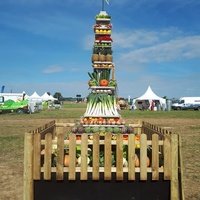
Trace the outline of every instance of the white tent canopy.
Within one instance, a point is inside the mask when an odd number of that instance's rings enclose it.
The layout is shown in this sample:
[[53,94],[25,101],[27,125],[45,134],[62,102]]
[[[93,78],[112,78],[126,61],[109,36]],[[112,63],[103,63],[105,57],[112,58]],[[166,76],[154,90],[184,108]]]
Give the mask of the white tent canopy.
[[51,95],[49,95],[46,91],[41,97],[43,101],[51,101],[58,100],[55,98]]
[[43,101],[48,101],[49,100],[49,96],[47,92],[45,92],[41,97]]
[[49,100],[50,100],[54,101],[52,100],[57,100],[59,99],[55,98],[51,95],[49,95]]
[[36,93],[38,92],[34,92],[30,97],[29,95],[29,100],[31,100],[42,101],[42,98]]
[[153,92],[150,86],[148,86],[148,88],[145,93],[141,96],[135,99],[134,102],[135,106],[139,109],[150,109],[150,108],[152,104],[152,102],[156,104],[153,105],[157,108],[158,106],[163,109],[167,108],[166,107],[166,99],[165,99],[161,97],[160,97]]

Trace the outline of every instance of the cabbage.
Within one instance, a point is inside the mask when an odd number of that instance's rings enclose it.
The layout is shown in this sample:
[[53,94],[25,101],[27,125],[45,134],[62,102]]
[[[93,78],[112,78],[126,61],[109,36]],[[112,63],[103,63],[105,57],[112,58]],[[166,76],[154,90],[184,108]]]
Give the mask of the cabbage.
[[89,127],[85,127],[85,133],[91,133],[91,128]]
[[94,133],[100,132],[99,131],[99,127],[95,126],[91,128],[93,130],[90,130]]
[[114,127],[113,129],[113,133],[120,133],[120,128],[118,127]]
[[113,131],[113,128],[111,127],[107,127],[106,131],[110,133],[114,132]]

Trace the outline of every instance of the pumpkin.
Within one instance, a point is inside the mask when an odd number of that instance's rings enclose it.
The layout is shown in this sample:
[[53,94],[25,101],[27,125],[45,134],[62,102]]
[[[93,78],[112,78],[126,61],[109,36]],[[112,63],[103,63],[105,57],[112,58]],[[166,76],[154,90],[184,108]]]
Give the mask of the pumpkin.
[[[65,167],[69,167],[70,160],[70,156],[67,154],[65,154],[64,157],[64,165]],[[75,164],[77,164],[77,159],[75,157]]]
[[[140,160],[138,156],[137,155],[136,153],[135,155],[135,167],[139,167],[140,165]],[[147,167],[151,166],[150,165],[150,160],[148,156],[147,157]]]
[[135,167],[139,167],[140,165],[140,161],[136,153],[135,156]]
[[100,86],[108,86],[109,82],[107,81],[109,80],[103,79],[101,80],[100,81]]
[[69,155],[65,155],[64,158],[64,166],[67,167],[69,166]]

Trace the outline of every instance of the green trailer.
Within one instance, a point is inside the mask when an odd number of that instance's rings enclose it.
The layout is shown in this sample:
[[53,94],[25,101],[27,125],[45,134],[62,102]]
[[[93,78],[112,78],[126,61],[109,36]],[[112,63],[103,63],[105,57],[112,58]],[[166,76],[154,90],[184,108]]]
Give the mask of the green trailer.
[[22,113],[29,113],[28,102],[28,100],[24,100],[15,102],[16,101],[10,100],[5,101],[3,104],[0,105],[0,113],[7,113],[11,112]]

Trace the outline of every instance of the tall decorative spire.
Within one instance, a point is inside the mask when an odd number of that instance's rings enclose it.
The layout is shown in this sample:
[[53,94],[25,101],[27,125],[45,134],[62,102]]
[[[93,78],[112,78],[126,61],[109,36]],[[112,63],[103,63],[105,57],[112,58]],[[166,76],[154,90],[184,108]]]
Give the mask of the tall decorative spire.
[[[115,134],[120,133],[124,134],[133,130],[127,126],[118,111],[117,100],[117,82],[115,78],[115,66],[113,61],[112,48],[112,31],[111,16],[106,13],[108,12],[102,10],[95,16],[95,23],[93,27],[94,33],[94,40],[91,61],[92,68],[92,72],[88,72],[89,78],[88,84],[90,92],[87,98],[87,105],[86,110],[84,114],[81,118],[79,123],[74,127],[73,132],[76,133],[95,133],[104,134],[107,132]],[[109,3],[109,0],[102,0],[102,4],[104,7],[104,2]]]
[[102,11],[104,11],[105,7],[105,1],[109,6],[109,0],[102,0]]

